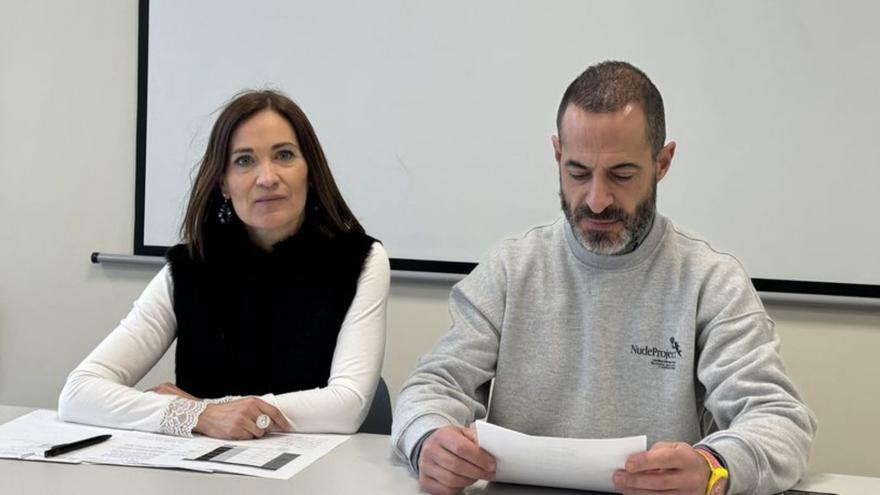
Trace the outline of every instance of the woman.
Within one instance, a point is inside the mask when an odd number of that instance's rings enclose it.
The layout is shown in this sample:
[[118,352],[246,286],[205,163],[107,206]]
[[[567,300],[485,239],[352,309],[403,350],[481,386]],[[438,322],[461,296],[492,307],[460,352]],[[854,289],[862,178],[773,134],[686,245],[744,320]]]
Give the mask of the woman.
[[[304,432],[349,433],[356,431],[366,415],[379,378],[385,344],[385,310],[389,285],[389,261],[381,244],[367,236],[339,193],[314,130],[302,110],[288,98],[274,91],[250,91],[237,96],[224,108],[213,127],[190,197],[181,231],[183,243],[169,249],[166,266],[153,279],[120,325],[70,374],[59,399],[59,416],[67,421],[188,436],[195,432],[218,438],[241,439],[261,437],[267,429]],[[143,392],[132,388],[156,363],[176,338],[176,384],[166,383]]]

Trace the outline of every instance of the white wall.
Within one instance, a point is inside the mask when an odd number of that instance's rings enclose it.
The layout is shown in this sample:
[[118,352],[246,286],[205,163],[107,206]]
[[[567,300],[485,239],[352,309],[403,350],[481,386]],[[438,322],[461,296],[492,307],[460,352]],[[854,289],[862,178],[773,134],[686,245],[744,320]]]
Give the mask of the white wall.
[[[0,404],[53,407],[65,376],[121,318],[154,272],[150,269],[89,264],[91,250],[129,254],[132,247],[136,97],[137,1],[131,0],[30,1],[0,0],[0,207],[0,230],[5,234],[0,246]],[[880,415],[880,398],[877,393],[880,365],[873,355],[880,346],[880,305],[859,306],[776,303],[767,305],[783,337],[783,353],[791,374],[821,421],[811,465],[811,470],[880,476],[880,431],[874,423]],[[384,374],[394,394],[417,359],[448,326],[446,299],[450,283],[394,280],[389,308],[389,335]],[[169,356],[144,381],[145,385],[172,378]]]

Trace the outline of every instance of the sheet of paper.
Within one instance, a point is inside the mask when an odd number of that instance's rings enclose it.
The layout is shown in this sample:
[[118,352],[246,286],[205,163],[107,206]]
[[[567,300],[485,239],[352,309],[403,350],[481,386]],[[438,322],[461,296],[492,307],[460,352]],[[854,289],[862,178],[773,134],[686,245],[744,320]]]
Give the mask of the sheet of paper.
[[344,435],[295,434],[274,433],[260,439],[241,441],[226,441],[202,437],[195,439],[187,445],[185,450],[173,450],[153,461],[188,469],[212,470],[277,479],[288,479],[351,437]]
[[44,458],[43,453],[54,445],[71,442],[94,436],[105,434],[116,434],[115,430],[71,423],[66,423],[59,420],[55,411],[41,410],[36,410],[0,426],[0,457],[67,463],[81,463],[83,457],[102,450],[110,441],[88,447],[60,456],[49,458]]
[[476,427],[480,446],[496,458],[496,481],[524,484],[576,489],[613,492],[612,475],[615,470],[622,469],[628,456],[646,450],[647,437],[642,436],[608,439],[583,439],[531,436],[482,421],[476,421]]
[[[102,464],[158,467],[181,468],[176,462],[166,462],[162,459],[170,453],[181,453],[180,458],[193,442],[193,438],[178,437],[144,432],[112,430],[115,434],[114,439],[99,445],[103,448],[96,449],[79,457],[83,462]],[[186,469],[211,472],[211,469],[193,466]]]
[[[260,439],[244,441],[227,441],[198,436],[191,438],[177,437],[151,433],[98,427],[62,422],[55,411],[36,410],[0,426],[0,458],[69,463],[87,463],[185,469],[208,472],[219,471],[277,479],[288,479],[348,439],[346,435],[285,434],[272,434]],[[106,433],[113,435],[105,442],[52,458],[44,458],[43,452],[53,445],[70,442]]]

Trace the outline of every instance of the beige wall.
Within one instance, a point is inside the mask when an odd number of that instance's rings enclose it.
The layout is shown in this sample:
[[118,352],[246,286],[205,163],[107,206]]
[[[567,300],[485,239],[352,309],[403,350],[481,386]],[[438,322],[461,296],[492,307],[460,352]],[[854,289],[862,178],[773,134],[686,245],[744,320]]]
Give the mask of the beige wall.
[[[88,260],[91,250],[126,254],[132,251],[136,95],[137,3],[133,0],[28,1],[0,0],[0,228],[5,235],[0,245],[0,404],[53,407],[66,374],[122,317],[155,270],[121,266],[91,265]],[[788,368],[821,421],[811,466],[812,470],[880,476],[880,457],[876,453],[880,432],[873,421],[880,416],[880,398],[876,392],[880,367],[872,356],[880,346],[880,305],[864,306],[799,303],[770,303],[767,308],[778,323]],[[426,351],[448,325],[446,301],[450,283],[394,279],[389,307],[389,334],[384,373],[394,395],[420,354]],[[167,356],[143,384],[171,378],[171,363]]]
[[876,304],[871,307],[780,304],[768,304],[767,309],[776,322],[783,344],[782,354],[789,372],[799,387],[805,399],[819,419],[819,428],[813,451],[811,468],[820,471],[880,476],[880,456],[876,447],[880,444],[880,427],[876,424],[880,414],[880,361],[875,357],[880,345],[880,309]]

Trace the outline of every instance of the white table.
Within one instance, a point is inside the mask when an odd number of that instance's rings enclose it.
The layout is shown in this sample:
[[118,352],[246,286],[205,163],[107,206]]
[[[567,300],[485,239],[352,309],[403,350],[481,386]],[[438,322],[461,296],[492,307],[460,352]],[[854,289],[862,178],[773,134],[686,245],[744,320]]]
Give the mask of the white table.
[[[261,495],[284,494],[419,494],[417,481],[404,466],[392,461],[389,436],[359,433],[289,480],[274,480],[216,473],[211,474],[164,469],[83,464],[76,465],[31,461],[0,459],[0,494],[42,494],[46,493],[99,495],[108,494],[137,495],[141,494],[186,495],[254,494]],[[880,495],[880,478],[823,474],[810,475],[797,486],[801,489],[836,493],[840,495]],[[470,488],[466,493],[493,495],[555,495],[576,494],[583,495],[588,492],[513,485],[484,483]],[[0,424],[32,411],[28,408],[0,406]]]

